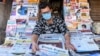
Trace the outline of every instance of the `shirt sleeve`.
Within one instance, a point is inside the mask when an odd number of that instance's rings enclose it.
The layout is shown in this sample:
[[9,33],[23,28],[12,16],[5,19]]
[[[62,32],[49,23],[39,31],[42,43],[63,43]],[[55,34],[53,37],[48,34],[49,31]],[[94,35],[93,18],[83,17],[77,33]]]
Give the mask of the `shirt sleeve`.
[[34,29],[33,30],[32,34],[35,34],[39,36],[41,33],[42,29],[41,25],[42,27],[42,23],[39,21],[38,21]]
[[61,33],[65,35],[67,33],[69,33],[69,30],[68,30],[66,25],[63,19],[60,18],[58,21],[59,26],[58,24],[58,26]]

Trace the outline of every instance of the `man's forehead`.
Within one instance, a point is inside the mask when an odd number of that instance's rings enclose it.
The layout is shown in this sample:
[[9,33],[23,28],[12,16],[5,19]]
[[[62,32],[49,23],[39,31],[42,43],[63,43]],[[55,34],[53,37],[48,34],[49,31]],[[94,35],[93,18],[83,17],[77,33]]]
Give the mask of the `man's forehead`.
[[41,9],[41,12],[48,12],[52,10],[47,6],[46,8]]

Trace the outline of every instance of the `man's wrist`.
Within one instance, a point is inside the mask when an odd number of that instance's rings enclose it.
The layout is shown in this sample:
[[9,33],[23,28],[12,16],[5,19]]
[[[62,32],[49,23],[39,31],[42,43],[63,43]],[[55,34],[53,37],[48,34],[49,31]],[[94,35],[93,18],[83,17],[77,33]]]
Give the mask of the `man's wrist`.
[[68,41],[65,42],[67,46],[67,44],[72,44]]
[[32,42],[32,45],[37,44],[36,42]]

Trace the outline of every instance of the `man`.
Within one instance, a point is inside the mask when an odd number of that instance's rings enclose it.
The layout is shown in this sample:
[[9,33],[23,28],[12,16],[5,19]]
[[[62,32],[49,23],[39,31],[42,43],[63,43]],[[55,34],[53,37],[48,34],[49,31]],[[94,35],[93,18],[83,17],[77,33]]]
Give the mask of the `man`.
[[52,14],[52,10],[49,4],[44,2],[43,2],[39,4],[39,6],[41,17],[37,23],[37,24],[34,29],[33,31],[32,40],[32,49],[35,53],[38,49],[38,47],[37,40],[40,34],[47,34],[60,33],[64,34],[66,42],[66,48],[70,49],[75,50],[75,49],[71,43],[70,44],[70,39],[68,30],[65,25],[64,20],[61,19],[61,18],[53,16]]

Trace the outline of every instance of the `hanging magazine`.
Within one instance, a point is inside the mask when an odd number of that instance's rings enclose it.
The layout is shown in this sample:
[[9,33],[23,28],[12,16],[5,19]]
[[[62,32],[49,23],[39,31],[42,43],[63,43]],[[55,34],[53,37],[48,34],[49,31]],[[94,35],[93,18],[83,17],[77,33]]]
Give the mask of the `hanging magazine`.
[[16,34],[16,20],[8,20],[6,30],[6,37],[14,37]]

